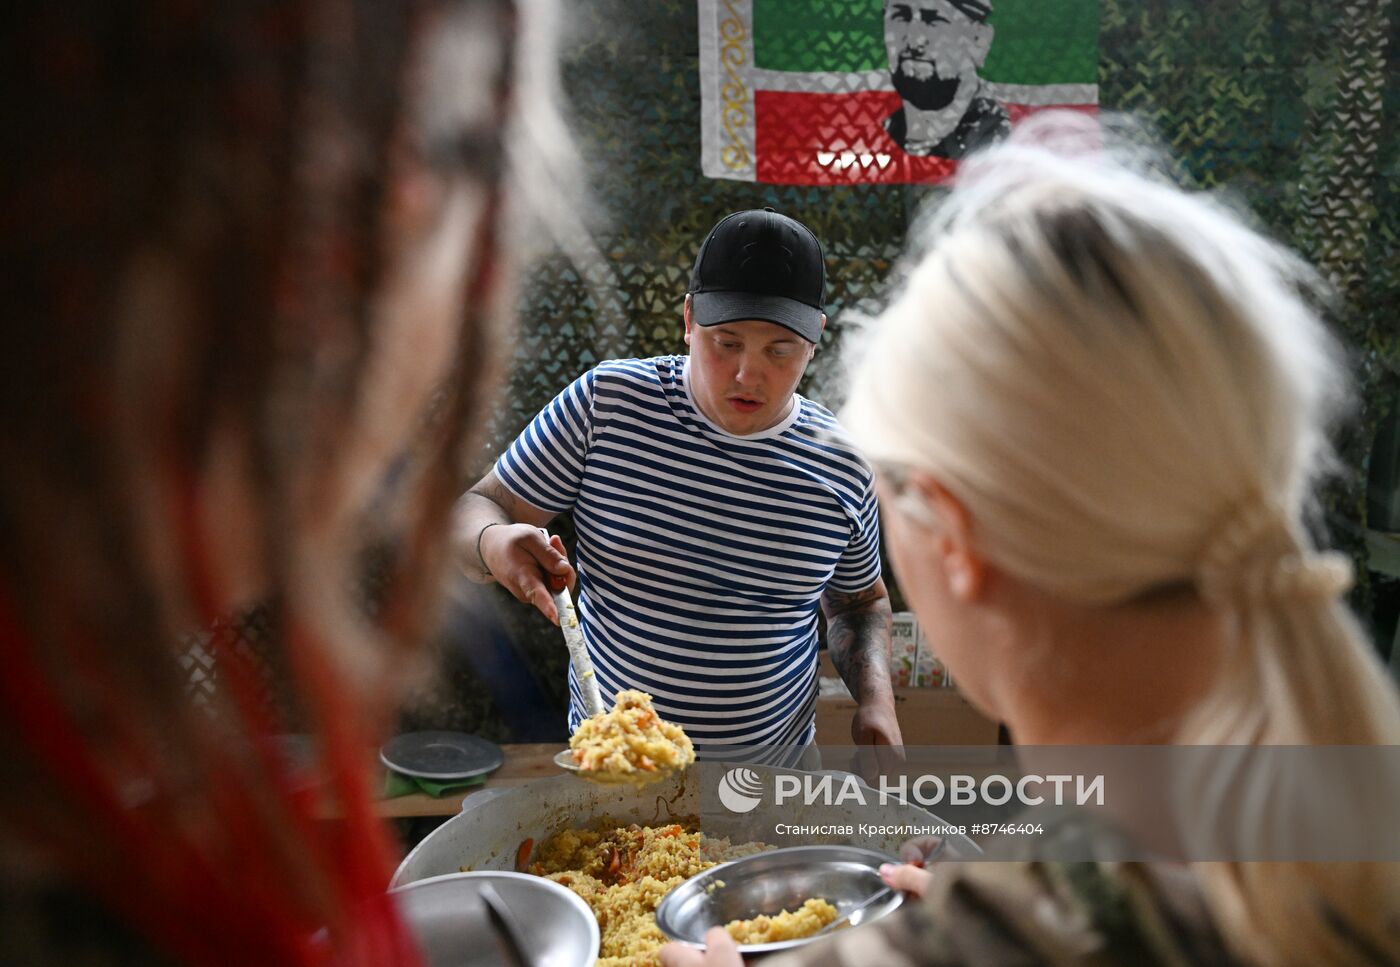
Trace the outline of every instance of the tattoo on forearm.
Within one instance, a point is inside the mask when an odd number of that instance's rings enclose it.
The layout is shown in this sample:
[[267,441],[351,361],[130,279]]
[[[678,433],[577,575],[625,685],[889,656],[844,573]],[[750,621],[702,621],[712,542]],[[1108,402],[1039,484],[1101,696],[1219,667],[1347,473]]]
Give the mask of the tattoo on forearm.
[[889,635],[891,612],[887,596],[882,585],[853,594],[829,591],[825,594],[823,602],[827,615],[827,644],[832,660],[841,676],[858,699],[865,686],[889,682]]
[[888,677],[889,661],[888,649],[880,640],[880,633],[886,622],[875,614],[847,614],[828,621],[828,647],[835,666],[854,694],[872,676]]

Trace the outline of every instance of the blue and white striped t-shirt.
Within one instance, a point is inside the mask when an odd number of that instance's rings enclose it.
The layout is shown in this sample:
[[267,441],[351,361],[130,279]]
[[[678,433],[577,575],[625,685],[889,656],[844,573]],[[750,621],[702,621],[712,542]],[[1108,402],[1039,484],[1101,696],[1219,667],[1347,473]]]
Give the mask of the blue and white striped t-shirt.
[[[697,408],[686,387],[687,355],[604,362],[573,382],[541,412],[496,463],[495,472],[516,497],[543,510],[575,513],[579,612],[585,640],[605,702],[621,688],[639,688],[652,695],[659,714],[685,728],[701,755],[723,755],[725,746],[793,746],[814,741],[818,599],[827,586],[846,593],[864,590],[880,577],[878,513],[871,472],[827,409],[798,395],[787,419],[761,433],[737,437],[713,425]],[[571,670],[569,728],[576,729],[584,714]]]

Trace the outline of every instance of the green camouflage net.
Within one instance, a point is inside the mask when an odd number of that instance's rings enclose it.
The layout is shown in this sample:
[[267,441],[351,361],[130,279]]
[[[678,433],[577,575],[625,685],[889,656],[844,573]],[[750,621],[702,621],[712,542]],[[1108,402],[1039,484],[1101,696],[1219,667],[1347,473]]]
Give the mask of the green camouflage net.
[[[1347,471],[1327,495],[1333,539],[1360,556],[1366,460],[1377,422],[1400,395],[1400,351],[1396,304],[1400,299],[1400,81],[1395,49],[1400,40],[1400,6],[1381,0],[1327,4],[1297,0],[1228,0],[1203,4],[1139,0],[1104,0],[1099,8],[1098,81],[1102,109],[1128,112],[1153,126],[1196,182],[1234,192],[1279,236],[1321,268],[1344,296],[1333,322],[1355,354],[1361,412],[1338,443]],[[698,28],[695,0],[574,0],[566,5],[574,19],[564,46],[565,90],[597,219],[591,235],[606,264],[578,266],[559,256],[536,265],[523,281],[513,375],[492,420],[482,470],[559,389],[602,358],[682,351],[680,311],[691,262],[705,231],[726,212],[768,204],[807,223],[826,246],[831,324],[822,342],[826,350],[839,338],[850,309],[875,309],[914,212],[937,188],[901,185],[806,188],[717,180],[702,176]],[[501,606],[539,680],[563,708],[566,654],[555,629],[501,593]],[[501,734],[490,702],[464,682],[443,681],[439,712],[426,702],[413,715],[414,724],[432,725],[451,704],[453,725]],[[814,51],[840,59],[878,58],[880,51],[841,48],[840,19],[869,16],[870,3],[821,3],[828,21],[810,23]],[[803,392],[828,400],[834,353],[819,353]],[[1364,613],[1370,602],[1364,580],[1356,601]],[[1047,56],[1072,56],[1047,39]],[[796,18],[803,4],[788,2]]]

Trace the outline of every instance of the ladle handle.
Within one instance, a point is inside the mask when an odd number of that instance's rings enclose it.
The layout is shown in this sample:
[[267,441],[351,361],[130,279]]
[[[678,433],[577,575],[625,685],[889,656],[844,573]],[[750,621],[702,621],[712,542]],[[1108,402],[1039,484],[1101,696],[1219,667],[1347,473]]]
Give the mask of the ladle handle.
[[603,713],[605,709],[592,664],[587,652],[576,609],[567,587],[562,587],[552,593],[565,643],[569,651],[571,663],[587,715],[591,716]]

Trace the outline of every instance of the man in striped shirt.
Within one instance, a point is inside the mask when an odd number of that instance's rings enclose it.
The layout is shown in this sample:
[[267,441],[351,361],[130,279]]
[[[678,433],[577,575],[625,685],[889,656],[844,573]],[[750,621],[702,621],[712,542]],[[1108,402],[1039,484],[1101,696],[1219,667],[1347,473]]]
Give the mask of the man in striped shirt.
[[[768,209],[733,213],[715,225],[697,257],[683,311],[688,354],[604,362],[575,380],[541,412],[459,504],[456,539],[463,568],[476,581],[496,581],[558,623],[546,584],[551,576],[577,582],[579,617],[604,699],[627,687],[648,692],[661,716],[684,727],[702,756],[743,755],[777,760],[765,750],[803,748],[814,742],[818,606],[826,613],[829,651],[858,703],[851,736],[858,745],[900,745],[889,674],[890,606],[880,572],[878,511],[870,468],[852,447],[829,411],[795,392],[824,327],[824,263],[818,241],[803,224]],[[576,570],[570,566],[559,540],[541,531],[558,513],[572,511],[578,536]],[[571,670],[570,728],[585,716]]]

